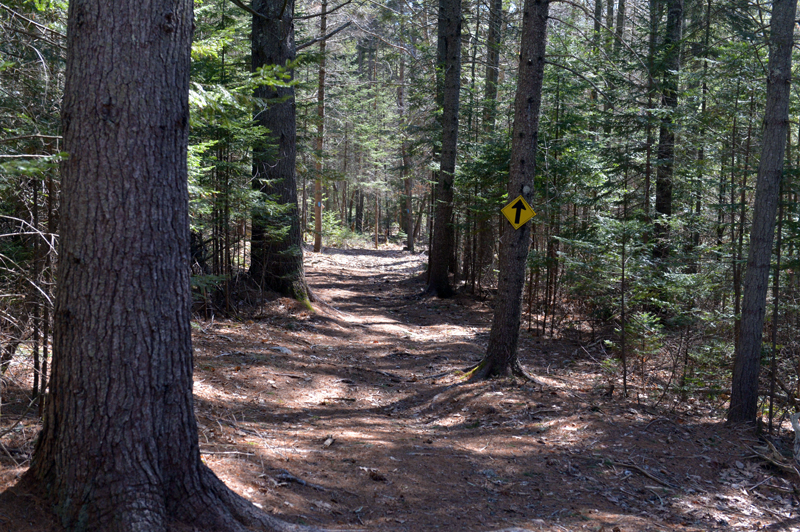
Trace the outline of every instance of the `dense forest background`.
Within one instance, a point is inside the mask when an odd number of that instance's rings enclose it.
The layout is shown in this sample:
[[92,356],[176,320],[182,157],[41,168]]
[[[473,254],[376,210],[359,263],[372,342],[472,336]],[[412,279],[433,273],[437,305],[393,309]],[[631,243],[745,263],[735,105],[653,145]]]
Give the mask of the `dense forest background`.
[[[650,362],[669,359],[673,377],[665,386],[682,395],[727,393],[738,334],[744,274],[765,106],[770,5],[736,0],[563,1],[551,5],[539,140],[534,227],[524,297],[526,327],[543,335],[581,334],[586,339],[604,338],[610,354],[609,371],[637,374],[646,389]],[[296,93],[298,202],[300,223],[306,243],[328,246],[378,246],[393,240],[420,252],[430,244],[436,200],[434,184],[441,139],[436,98],[437,4],[429,1],[387,1],[297,2],[294,14],[297,59],[289,65],[267,66],[252,74],[250,37],[253,14],[230,0],[195,1],[190,168],[193,276],[198,312],[234,315],[242,311],[238,281],[249,268],[253,211],[280,219],[284,207],[254,182],[253,148],[266,133],[253,117],[266,102],[253,94],[258,85],[292,86]],[[59,212],[60,104],[65,56],[66,1],[0,2],[0,122],[0,332],[2,372],[15,354],[28,358],[35,371],[34,395],[42,392],[46,383]],[[520,29],[520,2],[464,0],[462,7],[461,83],[451,270],[453,287],[484,297],[496,287],[499,231],[508,175]],[[800,164],[800,93],[793,87],[763,350],[763,404],[792,406],[800,392],[799,283],[798,168]]]

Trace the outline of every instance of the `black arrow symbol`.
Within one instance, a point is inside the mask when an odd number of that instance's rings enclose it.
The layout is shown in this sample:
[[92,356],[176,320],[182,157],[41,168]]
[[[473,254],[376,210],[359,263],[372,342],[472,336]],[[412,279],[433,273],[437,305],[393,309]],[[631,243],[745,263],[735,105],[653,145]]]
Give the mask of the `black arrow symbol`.
[[516,225],[520,223],[521,213],[527,209],[522,199],[520,199],[510,208],[516,210],[515,219],[514,224]]

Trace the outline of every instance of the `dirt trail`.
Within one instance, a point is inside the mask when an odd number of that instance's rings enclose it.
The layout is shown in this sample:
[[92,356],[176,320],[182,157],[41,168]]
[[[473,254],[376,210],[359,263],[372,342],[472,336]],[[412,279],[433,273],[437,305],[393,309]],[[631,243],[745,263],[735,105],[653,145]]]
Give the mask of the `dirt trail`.
[[[217,402],[210,397],[200,412],[208,416],[204,430],[216,430],[206,447],[211,452],[251,450],[248,455],[206,455],[211,465],[255,501],[289,521],[341,526],[364,526],[373,530],[490,530],[516,526],[532,530],[752,530],[796,517],[796,500],[785,492],[791,486],[759,462],[748,460],[748,436],[721,427],[712,405],[679,406],[674,412],[646,407],[655,401],[606,396],[611,377],[600,362],[605,354],[590,347],[586,353],[576,341],[523,335],[520,343],[522,363],[548,384],[545,389],[508,380],[464,385],[456,372],[481,358],[491,318],[490,306],[465,295],[449,300],[421,299],[423,257],[406,252],[385,250],[331,250],[306,256],[309,284],[338,312],[311,315],[283,301],[254,323],[217,325],[198,334],[198,343],[209,341],[209,356],[199,359],[200,368],[219,365],[224,375],[208,385],[240,386],[241,400]],[[220,358],[220,349],[233,354]],[[753,492],[748,488],[767,480]]]
[[[523,364],[546,383],[545,389],[506,379],[466,385],[457,371],[481,359],[492,314],[488,304],[464,295],[445,301],[420,298],[424,257],[395,249],[373,250],[333,250],[306,254],[308,283],[332,308],[313,314],[287,299],[274,301],[250,320],[195,321],[197,414],[203,458],[230,486],[268,511],[290,522],[336,527],[400,531],[483,531],[518,527],[534,531],[623,531],[792,530],[800,525],[792,480],[752,458],[751,446],[759,444],[746,433],[723,428],[713,404],[659,404],[642,389],[638,399],[607,395],[612,380],[602,351],[574,340],[541,338],[523,332],[519,348]],[[24,469],[2,460],[6,483]]]

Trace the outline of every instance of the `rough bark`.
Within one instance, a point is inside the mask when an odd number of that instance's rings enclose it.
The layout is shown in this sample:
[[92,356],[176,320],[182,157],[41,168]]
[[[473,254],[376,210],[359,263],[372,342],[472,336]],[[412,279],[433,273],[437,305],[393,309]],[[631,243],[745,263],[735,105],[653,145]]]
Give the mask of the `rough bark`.
[[678,72],[680,68],[683,12],[683,0],[668,0],[667,9],[667,22],[665,31],[662,88],[662,105],[665,109],[660,125],[657,152],[656,188],[655,209],[657,219],[654,229],[656,241],[653,253],[656,259],[665,259],[669,254],[669,219],[672,215],[675,136],[673,117],[678,105]]
[[437,174],[436,191],[436,199],[433,234],[430,245],[429,264],[429,281],[427,292],[440,297],[450,297],[453,292],[449,278],[449,267],[454,245],[451,223],[453,215],[453,182],[456,160],[460,82],[461,28],[461,0],[439,0],[438,43],[437,81],[437,101],[442,111],[441,123],[442,133],[440,168]]
[[[254,94],[267,104],[255,111],[255,121],[269,131],[263,141],[254,146],[253,161],[254,172],[253,187],[274,200],[285,209],[281,214],[268,217],[263,209],[256,208],[253,214],[250,276],[262,289],[270,289],[301,301],[313,300],[305,279],[303,266],[302,235],[298,213],[296,178],[296,111],[293,87],[260,86]],[[253,0],[253,9],[265,17],[254,16],[252,26],[252,66],[254,70],[267,65],[285,65],[295,59],[295,50],[293,17],[294,1],[272,2],[265,0]]]
[[[523,12],[522,33],[517,92],[516,97],[508,194],[510,199],[522,195],[529,204],[533,204],[534,179],[536,168],[536,154],[545,57],[547,23],[549,8],[549,0],[526,0]],[[486,356],[471,375],[475,379],[493,375],[524,375],[517,354],[526,261],[531,240],[531,224],[526,224],[516,230],[509,224],[504,224],[500,260],[498,290]]]
[[204,530],[244,532],[252,526],[279,531],[296,528],[271,518],[232,492],[201,462],[193,408],[189,268],[190,259],[187,174],[188,102],[192,4],[189,0],[122,0],[115,2],[72,0],[69,4],[66,79],[62,115],[65,150],[71,155],[62,165],[60,260],[55,304],[52,378],[41,432],[37,440],[31,466],[19,486],[39,493],[51,504],[64,528],[73,531],[165,531],[181,523]]
[[793,31],[797,0],[776,0],[773,4],[767,84],[767,90],[762,151],[757,177],[756,191],[747,266],[744,282],[739,348],[735,358],[730,408],[727,417],[729,423],[752,422],[756,421],[758,396],[758,379],[760,366],[763,323],[766,309],[766,298],[777,207],[784,160],[788,121],[791,75],[791,54],[793,43]]

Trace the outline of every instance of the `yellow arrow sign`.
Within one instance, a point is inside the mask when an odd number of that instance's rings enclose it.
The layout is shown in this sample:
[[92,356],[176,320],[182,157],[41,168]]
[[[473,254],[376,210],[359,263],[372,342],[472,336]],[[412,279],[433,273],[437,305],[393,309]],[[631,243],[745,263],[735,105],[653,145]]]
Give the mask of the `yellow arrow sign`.
[[515,229],[518,229],[530,220],[536,214],[522,196],[520,195],[503,208],[501,211]]

